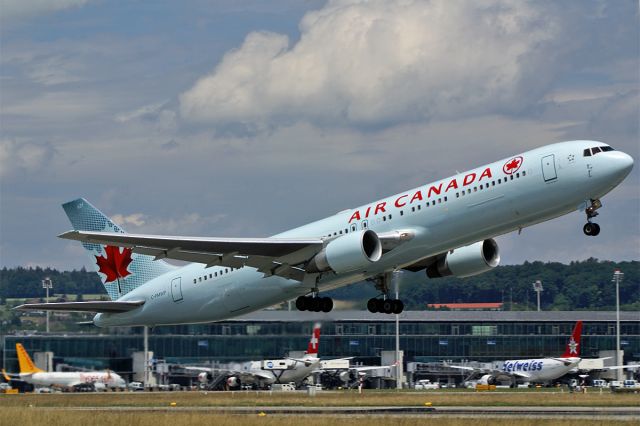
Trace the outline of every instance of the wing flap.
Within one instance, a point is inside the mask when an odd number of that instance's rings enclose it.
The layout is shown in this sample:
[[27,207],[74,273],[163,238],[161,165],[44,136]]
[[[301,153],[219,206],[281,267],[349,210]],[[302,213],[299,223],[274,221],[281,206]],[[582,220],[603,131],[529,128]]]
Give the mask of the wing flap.
[[127,312],[140,307],[146,302],[144,301],[90,301],[86,302],[67,302],[45,303],[24,304],[16,307],[13,309],[22,310],[39,310],[62,311],[89,312],[112,313],[118,313]]

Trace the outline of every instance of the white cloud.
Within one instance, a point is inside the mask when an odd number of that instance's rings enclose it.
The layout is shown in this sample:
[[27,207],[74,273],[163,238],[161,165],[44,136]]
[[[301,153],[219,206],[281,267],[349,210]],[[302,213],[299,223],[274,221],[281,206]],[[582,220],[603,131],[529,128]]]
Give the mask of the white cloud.
[[19,142],[14,140],[2,139],[0,142],[0,177],[8,176],[16,172],[37,173],[50,163],[56,151],[52,144],[47,142],[40,143],[34,142]]
[[332,1],[320,10],[307,13],[300,23],[301,39],[292,46],[285,35],[266,32],[251,32],[239,48],[229,51],[211,74],[202,78],[180,98],[182,116],[188,119],[218,124],[284,121],[304,119],[319,123],[343,123],[361,125],[374,125],[522,109],[543,96],[547,81],[546,72],[540,72],[534,85],[524,79],[551,60],[545,47],[558,31],[555,16],[542,13],[527,3],[499,0],[480,2],[438,0],[430,1]]
[[85,5],[89,0],[6,0],[2,0],[0,7],[0,20],[4,22],[18,19],[22,19],[30,17],[58,11],[74,7],[80,7]]

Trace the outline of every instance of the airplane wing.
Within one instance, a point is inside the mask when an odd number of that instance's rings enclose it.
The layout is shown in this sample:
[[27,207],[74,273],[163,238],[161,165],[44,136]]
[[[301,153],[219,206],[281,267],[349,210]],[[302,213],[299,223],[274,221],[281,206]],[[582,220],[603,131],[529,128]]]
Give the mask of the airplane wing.
[[126,312],[138,308],[144,304],[144,301],[88,301],[86,302],[67,302],[45,303],[23,304],[12,309],[21,310],[40,310],[63,311],[88,312],[113,313],[117,313]]
[[69,231],[58,236],[62,238],[89,243],[127,247],[136,253],[154,256],[158,259],[166,258],[206,264],[208,266],[225,266],[236,268],[247,266],[255,267],[267,276],[276,275],[302,282],[307,271],[297,266],[310,259],[324,247],[323,240],[319,238],[297,239],[262,238],[220,238],[146,235],[83,231]]

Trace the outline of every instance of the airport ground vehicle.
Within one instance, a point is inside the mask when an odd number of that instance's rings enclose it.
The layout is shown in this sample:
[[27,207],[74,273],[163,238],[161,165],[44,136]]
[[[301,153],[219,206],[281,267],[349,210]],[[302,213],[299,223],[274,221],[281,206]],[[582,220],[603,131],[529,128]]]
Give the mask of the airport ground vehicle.
[[434,383],[427,379],[422,379],[424,380],[418,380],[415,384],[414,389],[417,390],[426,390],[439,389],[440,387],[439,383]]

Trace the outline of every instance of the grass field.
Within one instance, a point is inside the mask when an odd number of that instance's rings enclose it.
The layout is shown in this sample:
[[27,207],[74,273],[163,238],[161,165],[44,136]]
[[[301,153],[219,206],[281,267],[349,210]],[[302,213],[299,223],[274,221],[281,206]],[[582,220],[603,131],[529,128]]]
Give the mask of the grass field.
[[[364,423],[368,426],[388,425],[401,426],[432,424],[442,426],[466,426],[473,425],[512,426],[556,425],[569,426],[630,425],[630,421],[601,419],[568,418],[563,420],[533,418],[462,418],[436,417],[431,413],[402,417],[390,417],[382,415],[356,416],[306,415],[302,416],[269,414],[262,416],[255,414],[226,414],[213,412],[181,410],[187,407],[222,407],[233,406],[256,407],[297,406],[423,406],[428,402],[436,407],[451,406],[574,406],[597,407],[640,406],[640,394],[617,394],[592,392],[585,394],[575,394],[543,391],[521,392],[443,392],[439,393],[421,392],[370,391],[360,395],[353,391],[334,392],[319,392],[314,398],[302,393],[276,393],[247,391],[241,392],[113,393],[93,394],[34,394],[0,395],[0,425],[75,425],[84,424],[114,426],[130,425],[143,426],[213,424],[217,426],[235,425],[290,426],[297,425],[312,426],[321,425],[360,426]],[[166,407],[168,411],[153,411],[119,412],[116,407]],[[105,410],[77,411],[90,407],[112,407]],[[169,408],[173,402],[176,408]]]
[[353,391],[331,392],[318,392],[314,398],[302,393],[278,393],[243,391],[241,392],[193,392],[135,393],[125,392],[119,393],[33,394],[3,395],[0,399],[0,408],[37,406],[42,407],[129,406],[154,407],[168,406],[173,402],[182,407],[231,406],[411,406],[423,406],[427,401],[436,406],[580,406],[589,407],[640,406],[640,394],[614,394],[607,391],[600,393],[596,391],[585,394],[578,393],[537,391],[525,392],[424,392],[366,391],[360,395]]

